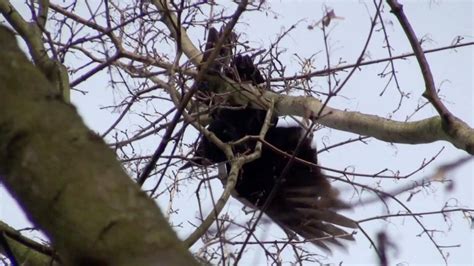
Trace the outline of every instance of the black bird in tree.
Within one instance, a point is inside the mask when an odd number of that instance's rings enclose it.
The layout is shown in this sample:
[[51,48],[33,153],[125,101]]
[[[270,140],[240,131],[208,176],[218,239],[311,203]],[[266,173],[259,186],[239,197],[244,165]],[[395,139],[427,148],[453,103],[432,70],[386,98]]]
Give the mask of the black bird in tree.
[[[353,240],[353,236],[340,227],[357,228],[357,224],[352,220],[337,213],[337,210],[348,208],[338,197],[338,193],[331,185],[318,167],[314,166],[317,162],[316,149],[312,147],[312,139],[305,134],[306,130],[300,126],[284,127],[276,127],[277,118],[275,115],[265,137],[265,141],[285,153],[291,155],[296,152],[296,157],[312,164],[306,164],[293,160],[285,176],[281,175],[290,158],[264,144],[260,158],[244,165],[240,171],[233,196],[245,204],[257,209],[262,209],[273,190],[277,189],[263,211],[276,223],[288,233],[293,232],[303,237],[309,242],[329,251],[328,243],[332,243],[338,246],[343,246],[339,239]],[[223,142],[235,141],[249,135],[258,135],[264,123],[266,111],[247,107],[215,107],[211,115],[213,119],[207,129],[212,132]],[[231,56],[231,44],[229,40],[226,47],[220,51],[220,57],[210,67],[210,73],[217,72],[239,82],[251,82],[254,86],[266,81],[248,55],[236,55],[228,66],[227,62]],[[227,159],[224,153],[204,136],[200,141],[195,152],[196,157],[192,160],[193,164],[206,165],[218,163],[225,163]],[[209,32],[204,59],[206,61],[220,34],[212,27]],[[247,152],[255,147],[255,140],[232,146],[236,155]],[[190,162],[182,168],[190,167]]]

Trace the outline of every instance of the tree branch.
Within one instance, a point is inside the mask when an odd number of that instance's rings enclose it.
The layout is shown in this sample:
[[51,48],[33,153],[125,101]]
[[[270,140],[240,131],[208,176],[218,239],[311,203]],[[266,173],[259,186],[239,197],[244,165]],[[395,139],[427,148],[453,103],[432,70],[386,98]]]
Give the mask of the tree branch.
[[6,0],[0,0],[0,11],[5,18],[24,40],[35,63],[41,71],[55,87],[62,96],[65,101],[69,101],[70,88],[69,85],[69,78],[66,67],[60,63],[57,59],[51,59],[48,55],[42,39],[42,32],[44,28],[39,28],[45,25],[47,17],[47,12],[48,10],[46,1],[41,1],[39,13],[41,13],[37,23],[28,23],[13,6]]
[[1,86],[0,109],[0,166],[1,180],[28,215],[29,219],[45,232],[60,255],[62,262],[68,265],[154,265],[195,265],[195,261],[176,236],[154,202],[128,177],[117,161],[116,156],[99,137],[90,132],[85,126],[74,108],[57,97],[49,82],[27,59],[16,44],[13,33],[4,27],[0,27],[0,81]]
[[[312,97],[283,95],[265,90],[261,90],[249,84],[239,84],[225,77],[208,77],[209,85],[210,89],[220,93],[227,92],[232,102],[243,105],[249,105],[256,108],[265,109],[269,108],[271,100],[275,102],[275,112],[279,115],[293,115],[303,117],[308,117],[308,113],[310,119],[317,119],[317,123],[332,128],[366,136],[371,136],[382,141],[409,144],[416,144],[429,143],[441,140],[448,141],[456,147],[474,155],[474,129],[460,119],[454,119],[449,129],[445,127],[441,118],[437,116],[412,122],[402,122],[384,118],[375,115],[365,114],[358,112],[343,111],[323,105],[320,101]],[[323,109],[319,117],[315,116],[321,112],[321,109]],[[455,134],[450,133],[455,130]]]
[[[18,231],[4,223],[5,222],[0,221],[0,235],[3,235],[10,250],[13,254],[17,262],[21,265],[59,265],[57,260],[54,260],[55,255],[53,250],[49,247],[32,240],[22,235]],[[7,255],[5,248],[0,243],[0,254]]]
[[465,150],[472,154],[474,153],[474,141],[461,143],[457,140],[463,139],[468,140],[464,137],[469,137],[473,138],[472,130],[467,130],[469,127],[461,120],[451,113],[443,103],[437,94],[433,76],[428,62],[416,35],[403,10],[403,6],[396,0],[387,0],[392,10],[392,12],[398,19],[412,47],[420,67],[425,84],[425,90],[423,94],[438,112],[442,120],[440,125],[443,129],[444,135],[451,140],[452,143],[457,147]]
[[172,12],[170,10],[166,0],[152,0],[152,3],[163,13],[162,16],[163,21],[169,30],[176,41],[180,41],[181,48],[186,56],[196,65],[199,65],[202,61],[202,54],[199,49],[195,47],[186,32],[182,27],[177,28],[179,24],[175,14]]

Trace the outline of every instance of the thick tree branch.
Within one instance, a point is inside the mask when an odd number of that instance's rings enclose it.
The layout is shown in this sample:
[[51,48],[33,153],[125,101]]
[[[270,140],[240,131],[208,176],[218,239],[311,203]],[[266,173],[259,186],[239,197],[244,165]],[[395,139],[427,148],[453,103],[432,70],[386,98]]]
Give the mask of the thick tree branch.
[[57,261],[53,259],[55,255],[53,250],[49,247],[39,243],[24,236],[13,228],[4,223],[0,220],[0,237],[4,239],[6,243],[0,244],[0,254],[7,256],[6,248],[1,244],[6,244],[12,253],[16,261],[21,265],[59,265]]
[[[438,116],[425,119],[413,122],[404,122],[396,121],[369,114],[364,114],[357,112],[343,111],[324,105],[324,109],[317,120],[318,123],[328,127],[367,136],[371,136],[380,140],[388,142],[411,144],[416,144],[429,143],[441,140],[448,141],[456,147],[474,155],[474,129],[463,121],[457,118],[453,119],[452,124],[448,130],[444,125],[443,120]],[[292,115],[304,117],[315,119],[317,115],[323,107],[323,104],[315,98],[302,96],[291,96],[278,94],[264,90],[260,90],[249,84],[238,84],[224,77],[208,77],[211,90],[219,92],[232,92],[229,96],[233,102],[244,105],[249,105],[259,108],[265,109],[269,107],[272,100],[275,104],[275,112],[279,115]],[[455,134],[451,133],[453,130]]]
[[39,15],[37,23],[28,23],[13,6],[6,0],[0,0],[0,11],[5,18],[23,39],[28,47],[31,56],[34,62],[51,83],[52,82],[57,90],[63,96],[64,100],[69,101],[70,94],[69,79],[66,67],[59,62],[57,58],[53,59],[49,58],[42,38],[42,32],[46,23],[48,9],[46,1],[41,1],[40,6]]
[[154,202],[127,176],[116,159],[116,155],[105,144],[102,140],[87,129],[73,107],[63,102],[51,88],[52,86],[38,70],[30,63],[17,46],[13,34],[4,27],[0,27],[0,84],[2,84],[0,102],[0,178],[10,192],[18,201],[33,222],[46,233],[65,265],[195,265],[194,260],[171,229]]
[[180,41],[181,48],[186,56],[196,65],[199,65],[202,61],[202,54],[198,48],[196,48],[183,28],[179,26],[178,21],[175,14],[169,8],[167,0],[152,0],[152,3],[163,13],[162,17],[163,21],[167,27],[170,31],[175,40]]

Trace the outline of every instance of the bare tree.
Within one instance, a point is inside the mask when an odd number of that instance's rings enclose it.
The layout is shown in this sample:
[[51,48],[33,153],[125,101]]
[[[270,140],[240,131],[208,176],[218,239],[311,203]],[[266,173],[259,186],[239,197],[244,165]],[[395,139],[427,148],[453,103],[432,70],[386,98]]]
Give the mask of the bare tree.
[[[383,224],[392,219],[404,218],[412,220],[443,261],[448,265],[448,246],[443,245],[435,233],[441,229],[428,227],[425,219],[435,216],[444,217],[448,224],[450,214],[472,219],[473,209],[464,202],[452,204],[448,201],[442,209],[413,210],[411,200],[418,193],[444,187],[449,191],[455,183],[447,174],[470,161],[474,152],[474,129],[448,108],[433,75],[426,55],[447,50],[470,49],[474,43],[457,36],[451,44],[430,50],[422,48],[427,38],[419,36],[400,3],[394,0],[366,2],[368,27],[360,30],[365,39],[356,59],[335,58],[331,38],[335,23],[346,19],[336,15],[337,11],[321,5],[321,16],[313,21],[299,21],[287,27],[264,48],[252,44],[254,36],[239,31],[239,26],[245,27],[245,16],[278,16],[267,1],[238,1],[224,5],[215,1],[69,1],[57,3],[46,1],[28,1],[24,4],[0,0],[1,23],[13,30],[33,65],[27,61],[15,44],[10,33],[2,27],[0,33],[1,58],[0,63],[0,180],[20,204],[34,225],[46,235],[51,246],[33,241],[6,224],[0,222],[0,252],[12,263],[62,263],[78,265],[181,265],[199,262],[227,265],[252,259],[250,250],[262,252],[268,264],[319,262],[325,258],[324,253],[310,244],[313,240],[303,239],[285,229],[279,237],[262,237],[257,225],[273,224],[259,211],[244,208],[233,201],[234,210],[227,208],[243,165],[259,157],[262,148],[271,146],[265,139],[265,130],[259,135],[249,135],[235,142],[222,142],[207,126],[212,119],[213,110],[224,103],[267,111],[306,129],[307,134],[319,140],[318,153],[322,155],[359,144],[369,147],[374,146],[374,139],[391,144],[412,144],[411,149],[417,149],[417,145],[441,141],[466,153],[462,158],[451,162],[443,158],[443,148],[426,158],[417,158],[421,165],[405,174],[379,165],[363,172],[353,171],[352,162],[346,162],[347,167],[326,167],[323,159],[320,166],[293,156],[291,160],[323,170],[325,177],[344,192],[343,198],[357,211],[361,206],[375,205],[385,206],[384,213],[366,213],[357,223],[355,246],[363,239],[373,248],[381,265],[389,265],[391,249],[399,248],[388,232],[372,235],[365,226],[373,220]],[[387,93],[396,99],[391,112],[372,114],[354,111],[337,103],[364,67],[378,67],[376,75],[385,85],[381,91],[364,90],[364,94],[378,94],[380,101],[387,101]],[[218,169],[219,165],[181,169],[192,160],[199,140],[199,134],[224,150],[231,166],[228,173]],[[244,55],[252,59],[264,77],[265,83],[255,85],[211,68],[216,61],[228,66],[232,55]],[[282,43],[298,28],[320,33],[322,45],[309,56],[296,54],[290,61]],[[411,107],[410,93],[404,90],[397,65],[401,59],[417,62],[425,88],[416,92],[420,102]],[[82,100],[99,102],[107,124],[94,133],[86,129],[70,102],[81,104]],[[401,28],[412,50],[401,54],[393,47],[392,28]],[[222,28],[222,33],[203,60],[207,33],[213,27]],[[237,153],[233,147],[245,141],[259,143],[246,153]],[[351,134],[346,139],[328,134],[329,129]],[[417,115],[430,108],[436,112],[434,116]],[[374,50],[387,56],[377,59],[370,58]],[[184,238],[181,244],[167,224]],[[378,156],[365,149],[367,158]],[[219,179],[226,178],[223,191]],[[191,248],[195,259],[183,247]],[[406,119],[396,119],[402,111]],[[324,80],[324,85],[317,84],[316,80]],[[155,204],[160,204],[164,217]],[[377,37],[382,43],[373,44]],[[288,67],[296,61],[298,66]]]

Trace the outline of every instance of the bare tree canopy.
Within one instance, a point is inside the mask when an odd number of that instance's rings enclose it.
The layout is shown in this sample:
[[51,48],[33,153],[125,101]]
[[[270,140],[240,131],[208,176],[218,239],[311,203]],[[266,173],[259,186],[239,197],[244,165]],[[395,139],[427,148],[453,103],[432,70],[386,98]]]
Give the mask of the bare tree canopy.
[[172,265],[214,264],[218,265],[362,263],[389,265],[400,263],[469,263],[469,241],[461,236],[470,233],[473,221],[472,190],[474,144],[472,78],[472,24],[467,13],[474,4],[468,1],[450,5],[439,1],[412,3],[397,0],[323,3],[319,1],[176,1],[154,0],[132,1],[0,1],[0,182],[19,206],[8,203],[7,210],[23,211],[29,221],[27,232],[19,219],[0,213],[0,257],[6,265]]

